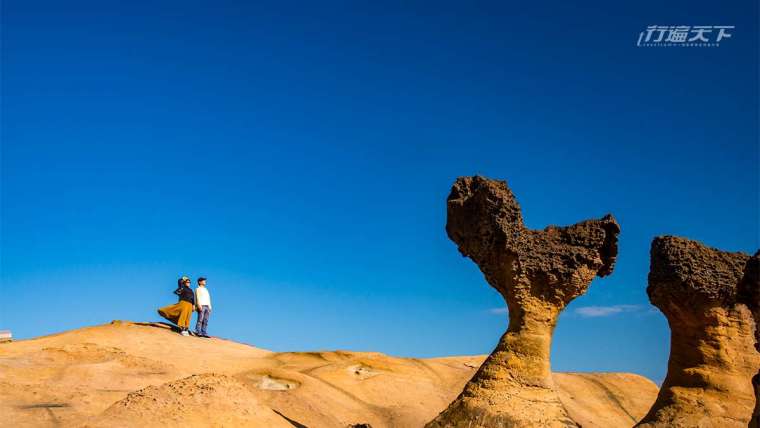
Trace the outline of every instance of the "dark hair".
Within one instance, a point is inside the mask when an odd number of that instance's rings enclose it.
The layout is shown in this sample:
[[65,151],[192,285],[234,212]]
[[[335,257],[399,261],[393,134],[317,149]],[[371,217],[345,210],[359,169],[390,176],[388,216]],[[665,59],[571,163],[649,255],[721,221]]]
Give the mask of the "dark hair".
[[203,277],[199,277],[197,280],[198,284],[199,283],[202,281],[206,281],[207,278]]
[[178,281],[178,288],[181,288],[182,287],[184,282],[182,278],[179,278]]

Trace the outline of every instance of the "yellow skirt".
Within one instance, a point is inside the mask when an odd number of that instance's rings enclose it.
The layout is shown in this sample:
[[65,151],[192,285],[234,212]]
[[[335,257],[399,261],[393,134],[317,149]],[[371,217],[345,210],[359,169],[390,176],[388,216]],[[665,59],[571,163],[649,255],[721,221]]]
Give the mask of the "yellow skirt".
[[158,309],[159,315],[182,328],[186,329],[189,328],[190,323],[193,311],[193,305],[186,301],[179,301],[178,303]]

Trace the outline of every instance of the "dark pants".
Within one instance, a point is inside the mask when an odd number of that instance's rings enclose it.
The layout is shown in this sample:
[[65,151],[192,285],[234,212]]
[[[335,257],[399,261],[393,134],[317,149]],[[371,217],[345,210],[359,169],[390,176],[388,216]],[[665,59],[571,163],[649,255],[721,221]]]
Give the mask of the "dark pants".
[[207,335],[207,328],[208,320],[210,316],[211,310],[209,306],[203,305],[201,311],[198,312],[198,316],[195,329],[195,333],[199,335]]

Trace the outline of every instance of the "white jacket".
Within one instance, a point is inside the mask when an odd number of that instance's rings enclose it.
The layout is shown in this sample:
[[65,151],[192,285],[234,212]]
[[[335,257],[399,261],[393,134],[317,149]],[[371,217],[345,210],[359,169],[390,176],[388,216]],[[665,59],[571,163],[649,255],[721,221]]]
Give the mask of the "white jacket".
[[211,309],[211,302],[210,295],[208,291],[207,287],[197,287],[195,291],[195,300],[196,306],[209,306]]

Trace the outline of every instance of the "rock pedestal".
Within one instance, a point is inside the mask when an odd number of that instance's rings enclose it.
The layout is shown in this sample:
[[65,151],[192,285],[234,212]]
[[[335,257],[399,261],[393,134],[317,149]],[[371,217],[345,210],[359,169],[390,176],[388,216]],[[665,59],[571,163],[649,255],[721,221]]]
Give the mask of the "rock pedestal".
[[448,197],[446,230],[450,239],[456,243],[461,254],[472,259],[480,268],[489,284],[503,295],[508,308],[510,325],[498,344],[455,401],[427,427],[564,427],[577,425],[568,415],[554,389],[550,366],[550,350],[553,331],[560,312],[574,298],[584,293],[595,276],[604,276],[612,273],[617,253],[617,238],[620,228],[611,214],[599,220],[590,220],[566,227],[550,226],[543,230],[529,230],[524,225],[520,207],[506,183],[476,176],[457,178]]
[[695,241],[671,236],[654,238],[651,249],[651,262],[647,292],[652,303],[666,315],[671,331],[671,347],[667,375],[654,405],[638,426],[643,427],[747,427],[755,406],[755,394],[751,380],[760,367],[760,355],[755,348],[756,338],[752,308],[757,306],[757,280],[753,293],[751,284],[743,284],[749,256],[742,253],[730,253],[707,247]]

